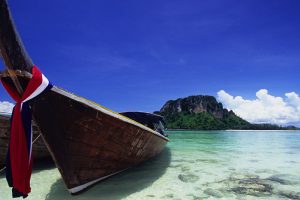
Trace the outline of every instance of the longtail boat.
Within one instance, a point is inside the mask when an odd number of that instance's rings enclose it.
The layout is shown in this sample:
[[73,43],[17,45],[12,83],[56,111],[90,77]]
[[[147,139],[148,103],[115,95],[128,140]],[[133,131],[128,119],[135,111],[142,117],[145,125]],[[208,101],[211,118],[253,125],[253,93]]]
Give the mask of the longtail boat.
[[[134,118],[132,114],[119,114],[86,99],[66,91],[54,85],[49,91],[31,101],[32,113],[47,147],[60,172],[66,186],[70,193],[77,193],[99,181],[137,165],[159,154],[164,148],[169,139],[162,133],[162,119],[158,116],[147,113],[142,117],[141,116]],[[31,78],[33,63],[25,49],[14,25],[12,17],[6,0],[0,0],[0,45],[1,55],[7,68],[1,75],[1,81],[19,91],[24,91]]]
[[[0,166],[2,167],[5,163],[6,159],[6,155],[9,141],[10,125],[10,114],[5,114],[1,113],[0,116]],[[36,139],[35,143],[33,145],[33,156],[35,160],[39,160],[48,158],[50,155],[47,148],[44,143],[42,137],[39,137],[40,133],[35,123],[33,123],[33,137],[34,141]]]

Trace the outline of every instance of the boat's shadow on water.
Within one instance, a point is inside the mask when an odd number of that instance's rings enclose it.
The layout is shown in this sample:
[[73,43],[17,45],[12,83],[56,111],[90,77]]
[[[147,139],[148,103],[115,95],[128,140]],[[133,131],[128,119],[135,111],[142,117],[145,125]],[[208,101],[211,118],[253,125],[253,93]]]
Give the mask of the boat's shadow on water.
[[169,148],[165,148],[161,154],[154,158],[140,165],[121,173],[111,177],[99,183],[92,187],[88,190],[78,195],[73,196],[69,194],[61,178],[51,186],[50,191],[46,196],[46,200],[62,199],[67,200],[72,199],[81,200],[116,200],[124,198],[129,195],[136,192],[140,191],[154,183],[156,180],[164,174],[170,163],[171,159],[171,153]]

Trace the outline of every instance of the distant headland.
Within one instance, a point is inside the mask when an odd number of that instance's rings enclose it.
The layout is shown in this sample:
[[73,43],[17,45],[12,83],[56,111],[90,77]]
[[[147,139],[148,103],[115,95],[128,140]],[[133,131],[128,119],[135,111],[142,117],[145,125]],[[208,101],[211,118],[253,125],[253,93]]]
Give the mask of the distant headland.
[[154,113],[164,116],[166,123],[166,127],[170,129],[211,130],[226,130],[230,129],[235,130],[297,130],[297,127],[293,126],[285,126],[285,127],[273,124],[253,124],[245,120],[238,116],[232,111],[230,111],[224,108],[223,107],[222,103],[218,102],[215,97],[206,95],[197,95],[195,96],[190,96],[183,98],[179,98],[175,100],[171,100],[167,101],[159,111],[155,111]]

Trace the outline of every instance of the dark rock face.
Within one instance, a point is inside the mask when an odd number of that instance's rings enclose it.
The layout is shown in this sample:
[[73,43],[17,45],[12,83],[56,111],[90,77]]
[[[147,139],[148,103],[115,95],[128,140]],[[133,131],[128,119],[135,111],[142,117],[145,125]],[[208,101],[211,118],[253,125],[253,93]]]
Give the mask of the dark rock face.
[[203,95],[200,95],[196,96],[190,96],[186,98],[180,98],[176,100],[170,100],[166,102],[162,108],[161,107],[160,113],[178,113],[195,114],[203,112],[207,112],[211,114],[216,118],[218,119],[222,119],[224,115],[224,111],[223,106],[220,102],[219,104],[215,98],[216,97]]
[[167,101],[157,114],[164,116],[167,124],[167,128],[176,129],[189,129],[212,130],[235,129],[245,129],[250,126],[250,123],[244,120],[239,117],[233,112],[223,108],[223,105],[216,100],[214,96],[197,95],[199,96],[191,96],[184,98],[180,98],[176,100],[171,100]]

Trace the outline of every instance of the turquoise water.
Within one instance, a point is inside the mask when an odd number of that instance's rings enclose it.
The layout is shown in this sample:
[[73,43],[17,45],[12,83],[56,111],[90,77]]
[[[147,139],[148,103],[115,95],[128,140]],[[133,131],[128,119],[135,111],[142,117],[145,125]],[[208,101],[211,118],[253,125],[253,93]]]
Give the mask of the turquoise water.
[[[266,131],[237,131],[233,132],[225,131],[173,131],[169,133],[170,141],[166,149],[157,157],[137,167],[112,177],[98,184],[82,194],[75,196],[69,195],[56,168],[52,165],[42,166],[35,170],[32,177],[32,192],[27,199],[67,200],[72,199],[81,200],[150,199],[194,200],[203,199],[300,199],[300,132],[276,131],[272,132]],[[10,191],[3,176],[0,180],[0,199],[10,199]]]

